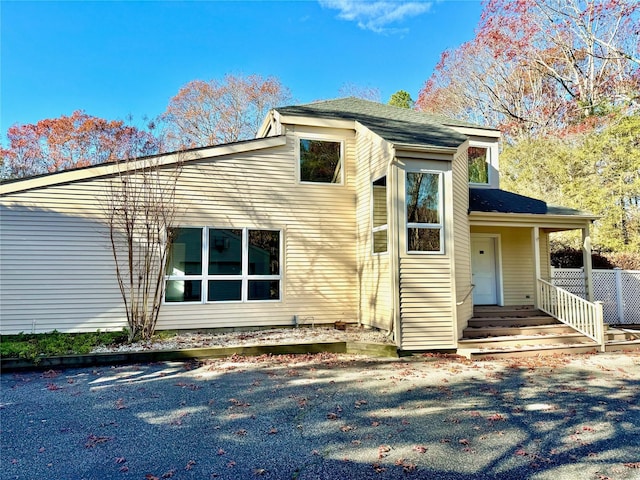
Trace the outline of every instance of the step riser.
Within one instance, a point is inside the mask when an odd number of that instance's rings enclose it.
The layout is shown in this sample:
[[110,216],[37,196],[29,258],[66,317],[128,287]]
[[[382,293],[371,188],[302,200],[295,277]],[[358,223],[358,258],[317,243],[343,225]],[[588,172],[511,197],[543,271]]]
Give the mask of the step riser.
[[616,344],[610,345],[606,345],[606,352],[619,352],[636,351],[640,351],[640,340],[635,342],[631,343]]
[[471,318],[468,322],[468,327],[519,327],[545,325],[554,325],[559,324],[557,320],[551,317],[545,316],[541,316],[537,317],[505,318]]
[[627,340],[629,341],[636,340],[640,340],[640,335],[630,333],[622,332],[605,332],[605,341],[623,341]]
[[474,360],[509,358],[517,358],[532,357],[549,356],[567,354],[576,354],[591,353],[599,351],[598,347],[594,345],[586,345],[584,346],[551,348],[543,349],[492,351],[475,352],[459,349],[458,354]]
[[575,330],[568,326],[563,325],[555,326],[548,326],[516,327],[492,327],[468,328],[463,331],[463,336],[465,339],[482,338],[487,338],[500,336],[521,335],[538,335],[542,334],[547,335],[568,334],[575,333]]
[[558,336],[554,335],[544,336],[538,336],[531,338],[524,338],[496,337],[487,339],[469,340],[465,339],[459,341],[459,347],[471,349],[494,348],[510,348],[522,346],[552,345],[559,344],[566,345],[579,344],[588,341],[586,337],[580,334],[573,335],[564,335]]
[[545,316],[546,314],[538,309],[510,310],[501,309],[487,310],[479,310],[475,309],[473,316],[475,318],[500,318],[504,317],[511,318],[523,318],[539,316]]

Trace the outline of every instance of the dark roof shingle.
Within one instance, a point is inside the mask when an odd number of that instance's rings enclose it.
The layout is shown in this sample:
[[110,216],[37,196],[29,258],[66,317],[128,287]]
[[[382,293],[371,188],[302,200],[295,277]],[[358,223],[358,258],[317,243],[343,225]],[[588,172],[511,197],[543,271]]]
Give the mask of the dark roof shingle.
[[443,117],[355,98],[350,97],[340,99],[317,102],[303,105],[288,106],[274,109],[283,115],[296,116],[305,116],[358,121],[375,133],[391,143],[413,145],[455,148],[466,141],[467,137],[448,127],[452,126],[482,128],[480,126]]
[[469,188],[469,212],[493,212],[500,213],[533,214],[562,215],[588,216],[591,214],[574,209],[563,207],[548,205],[544,201],[510,192],[498,189],[480,188]]
[[475,212],[517,213],[524,214],[546,214],[548,210],[546,202],[536,199],[498,189],[476,188],[469,188],[469,212]]

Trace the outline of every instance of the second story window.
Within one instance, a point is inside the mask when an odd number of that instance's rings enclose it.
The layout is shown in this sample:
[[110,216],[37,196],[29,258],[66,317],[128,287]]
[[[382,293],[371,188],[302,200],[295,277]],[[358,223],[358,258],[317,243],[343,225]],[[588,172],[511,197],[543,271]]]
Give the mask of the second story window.
[[319,140],[313,139],[300,139],[300,182],[341,184],[343,181],[343,171],[342,146],[341,142]]
[[469,183],[476,184],[481,184],[485,185],[489,184],[489,175],[490,151],[487,147],[470,146],[468,149],[468,159]]

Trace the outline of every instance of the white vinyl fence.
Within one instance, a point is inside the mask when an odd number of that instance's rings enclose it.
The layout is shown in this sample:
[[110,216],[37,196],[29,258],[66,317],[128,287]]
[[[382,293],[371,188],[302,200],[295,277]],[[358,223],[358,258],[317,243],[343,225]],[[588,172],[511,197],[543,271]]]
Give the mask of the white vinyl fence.
[[[599,270],[593,270],[593,281],[594,301],[599,301],[603,303],[604,321],[609,324],[640,324],[640,271],[631,271],[618,269],[610,270]],[[586,290],[583,269],[552,268],[552,284],[583,298],[586,298]]]

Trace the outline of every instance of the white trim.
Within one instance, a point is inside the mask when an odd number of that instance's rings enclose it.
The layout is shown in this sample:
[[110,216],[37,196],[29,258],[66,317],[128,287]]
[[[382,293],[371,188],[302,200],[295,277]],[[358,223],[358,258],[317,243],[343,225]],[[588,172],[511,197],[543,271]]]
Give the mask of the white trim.
[[[468,148],[472,147],[485,148],[487,152],[487,157],[486,161],[487,165],[487,175],[488,179],[487,183],[477,183],[468,181],[469,186],[473,188],[499,188],[499,164],[498,159],[499,153],[498,144],[495,142],[490,142],[471,139],[470,138]],[[468,157],[467,159],[467,165],[468,163]]]
[[[540,229],[538,226],[534,226],[531,231],[533,252],[533,257],[534,283],[537,287],[537,282],[541,277],[541,263],[540,240]],[[534,288],[534,304],[537,308],[540,304],[538,288]]]
[[489,128],[478,126],[480,127],[463,126],[453,125],[444,123],[442,124],[446,126],[459,133],[469,136],[479,136],[490,137],[498,139],[501,138],[501,132],[496,129]]
[[[181,276],[171,275],[165,275],[164,281],[181,281],[192,280],[201,282],[201,296],[200,301],[184,301],[166,302],[166,292],[163,301],[163,305],[201,304],[255,303],[278,303],[283,301],[283,283],[284,260],[283,256],[284,232],[282,228],[225,227],[224,227],[181,226],[177,229],[202,229],[201,246],[201,275],[185,275]],[[231,274],[213,275],[208,273],[209,243],[210,230],[241,230],[241,273],[235,275]],[[263,275],[249,274],[249,246],[248,235],[249,231],[275,231],[279,233],[279,267],[280,271],[278,275]],[[209,281],[225,281],[223,280],[241,281],[241,300],[234,300],[212,301],[208,300]],[[249,300],[249,281],[261,281],[279,281],[279,299]]]
[[119,174],[129,171],[152,167],[162,167],[175,164],[205,159],[212,159],[218,157],[240,153],[244,153],[286,145],[286,136],[270,137],[185,151],[180,151],[133,159],[128,162],[126,160],[49,174],[21,180],[0,183],[0,196],[39,188]]
[[[504,292],[502,268],[502,257],[501,234],[487,233],[472,233],[470,235],[470,245],[472,244],[473,238],[493,238],[494,240],[495,253],[496,283],[497,293],[496,298],[498,306],[504,306]],[[473,255],[472,250],[470,255]],[[472,297],[472,303],[473,301],[473,295]],[[473,274],[473,269],[471,273]]]
[[[294,153],[296,160],[296,182],[301,185],[330,186],[345,186],[345,139],[333,135],[313,133],[308,134],[302,133],[296,133],[295,136],[296,140],[294,148]],[[340,182],[323,182],[301,181],[301,153],[300,144],[302,140],[321,141],[340,144]]]
[[[355,124],[355,120],[332,119],[319,117],[314,117],[291,115],[283,115],[276,111],[276,118],[279,123],[284,124],[293,124],[301,126],[325,127],[329,128],[346,129],[354,130]],[[320,112],[318,115],[322,115]]]
[[[370,215],[371,255],[388,255],[389,251],[389,212],[387,203],[388,193],[387,189],[388,183],[388,179],[386,173],[385,174],[372,179],[370,182],[371,193],[370,198]],[[385,195],[386,223],[379,226],[374,226],[374,207],[375,203],[374,190],[376,187],[373,183],[385,177]],[[375,234],[382,231],[387,231],[387,238],[386,249],[381,252],[375,252]]]
[[529,227],[538,226],[542,228],[557,229],[557,231],[581,229],[591,222],[599,218],[592,215],[565,215],[543,214],[528,214],[485,212],[474,212],[469,212],[469,220],[470,226],[500,226]]

